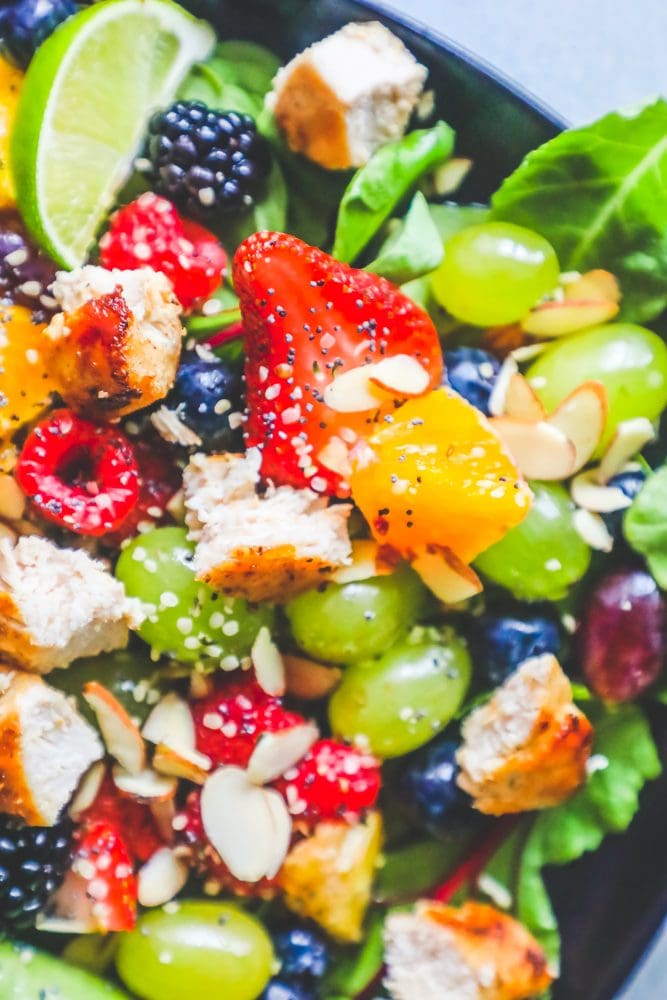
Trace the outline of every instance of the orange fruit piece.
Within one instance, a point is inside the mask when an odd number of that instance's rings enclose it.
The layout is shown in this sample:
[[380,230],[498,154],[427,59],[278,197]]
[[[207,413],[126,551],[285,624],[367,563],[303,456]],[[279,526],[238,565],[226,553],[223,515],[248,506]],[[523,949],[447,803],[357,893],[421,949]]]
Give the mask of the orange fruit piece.
[[13,208],[15,204],[13,184],[9,167],[9,138],[13,124],[23,77],[23,73],[6,60],[0,57],[0,209]]
[[24,424],[35,419],[49,402],[51,393],[56,389],[47,369],[47,356],[48,342],[44,336],[45,324],[33,324],[30,310],[23,307],[0,305],[0,443],[6,443],[13,433]]
[[353,451],[352,496],[369,523],[376,539],[408,558],[425,549],[448,549],[466,565],[526,517],[530,507],[531,493],[501,441],[483,414],[450,389],[441,388],[423,397],[409,401],[394,413],[391,420]]

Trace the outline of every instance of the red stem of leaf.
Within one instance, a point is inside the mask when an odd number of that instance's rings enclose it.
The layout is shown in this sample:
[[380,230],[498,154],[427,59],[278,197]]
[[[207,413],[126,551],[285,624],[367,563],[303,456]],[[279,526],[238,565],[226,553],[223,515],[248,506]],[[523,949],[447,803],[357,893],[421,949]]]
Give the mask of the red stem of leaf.
[[213,335],[204,342],[211,348],[218,347],[232,340],[242,337],[244,332],[243,322],[239,320],[229,325],[229,326]]
[[448,903],[461,888],[475,881],[485,866],[487,862],[507,836],[515,824],[515,819],[511,817],[500,821],[464,859],[444,882],[432,890],[430,894],[431,898],[443,903]]

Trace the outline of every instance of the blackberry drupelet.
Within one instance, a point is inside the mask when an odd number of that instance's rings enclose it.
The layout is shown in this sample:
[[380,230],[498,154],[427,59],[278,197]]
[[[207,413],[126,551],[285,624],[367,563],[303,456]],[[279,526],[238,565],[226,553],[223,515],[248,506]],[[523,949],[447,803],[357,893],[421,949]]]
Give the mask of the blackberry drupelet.
[[25,306],[34,312],[36,320],[46,319],[59,308],[56,300],[50,295],[50,287],[56,272],[56,268],[52,261],[33,246],[18,228],[0,227],[0,300]]
[[59,886],[67,869],[71,850],[72,825],[69,819],[62,820],[52,827],[39,827],[29,826],[16,816],[0,815],[0,930],[27,928],[33,925],[36,917],[44,908],[50,896]]
[[249,207],[260,192],[269,172],[271,161],[268,143],[257,131],[255,122],[250,116],[231,111],[212,110],[200,101],[177,101],[169,109],[154,116],[149,127],[148,156],[151,162],[156,189],[192,215],[206,218],[218,212],[235,212]]
[[77,11],[77,6],[74,0],[17,0],[0,13],[0,46],[13,62],[22,67],[27,66],[36,50],[55,29],[61,23]]

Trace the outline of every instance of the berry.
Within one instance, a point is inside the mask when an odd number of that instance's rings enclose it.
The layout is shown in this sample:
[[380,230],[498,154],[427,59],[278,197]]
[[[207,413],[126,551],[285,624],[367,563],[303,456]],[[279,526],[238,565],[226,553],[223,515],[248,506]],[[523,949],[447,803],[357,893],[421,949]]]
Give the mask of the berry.
[[[239,295],[245,331],[248,422],[245,426],[246,443],[262,449],[262,473],[276,482],[342,496],[349,495],[349,485],[340,469],[345,467],[346,451],[359,435],[367,435],[370,422],[394,412],[395,402],[390,393],[369,412],[334,412],[322,399],[327,386],[341,373],[400,354],[410,354],[427,370],[431,389],[441,381],[442,355],[437,333],[430,317],[387,280],[348,266],[292,236],[280,233],[260,232],[251,236],[237,249],[233,264],[234,287]],[[337,454],[333,462],[322,453],[326,445]]]
[[262,994],[260,1000],[316,1000],[315,994],[301,985],[281,979],[273,978],[268,984],[265,990]]
[[409,763],[400,780],[400,804],[417,825],[432,836],[440,836],[452,829],[452,819],[469,810],[470,799],[458,786],[456,782],[458,771],[456,760],[457,743],[447,739],[441,739],[428,745],[409,758]]
[[197,749],[211,758],[215,765],[234,765],[245,768],[261,735],[265,732],[276,732],[302,724],[304,720],[300,715],[284,709],[279,699],[266,694],[255,680],[248,679],[223,681],[211,695],[194,703],[192,708],[196,734]]
[[38,315],[33,317],[37,320],[46,319],[57,307],[57,302],[50,296],[50,286],[55,276],[56,266],[44,255],[30,244],[18,228],[3,227],[0,231],[0,298],[14,304],[26,306]]
[[227,257],[217,238],[201,225],[181,217],[173,204],[151,192],[146,192],[111,216],[109,230],[100,241],[100,261],[104,267],[128,270],[144,267],[150,267],[165,274],[172,283],[175,293],[185,311],[192,310],[198,303],[205,300],[220,286],[227,263]]
[[306,977],[321,978],[326,973],[329,962],[329,954],[327,945],[322,937],[306,927],[293,927],[274,935],[274,945],[277,956],[281,962],[280,975],[289,979]]
[[35,918],[44,908],[49,898],[61,883],[68,865],[72,832],[71,822],[66,819],[51,827],[39,827],[29,826],[16,816],[0,815],[0,929],[25,928],[33,925]]
[[119,793],[110,776],[107,774],[93,803],[81,816],[81,820],[84,824],[91,825],[96,822],[104,821],[122,834],[123,841],[132,861],[141,864],[145,862],[158,850],[164,846],[164,841],[160,834],[154,817],[148,805],[130,797]]
[[9,8],[0,14],[0,34],[3,49],[12,60],[22,67],[27,66],[36,50],[57,27],[61,23],[77,11],[77,4],[72,0],[16,0]]
[[167,511],[167,505],[182,484],[182,473],[167,452],[162,441],[151,439],[134,440],[132,444],[139,471],[138,486],[139,490],[136,504],[115,532],[105,536],[104,540],[106,545],[119,548],[123,540],[136,536],[140,524],[145,532],[147,524],[157,525],[170,522],[171,518]]
[[116,428],[99,426],[80,418],[70,411],[62,409],[53,412],[28,435],[18,459],[15,473],[17,481],[42,517],[78,534],[100,536],[117,529],[136,505],[139,491],[139,473],[133,450],[126,438]]
[[56,911],[68,908],[75,911],[81,906],[83,912],[88,911],[97,929],[102,932],[131,930],[136,922],[137,900],[137,881],[125,841],[115,826],[104,819],[94,820],[79,827],[74,833],[74,852],[70,869],[55,900]]
[[238,368],[213,356],[194,351],[183,354],[173,388],[166,400],[166,406],[175,411],[183,422],[200,437],[204,446],[215,450],[241,451],[240,430],[230,427],[230,417],[233,413],[237,419],[243,407],[242,373]]
[[315,743],[301,761],[275,782],[275,787],[284,795],[291,813],[298,818],[314,825],[322,820],[343,820],[355,823],[363,812],[373,807],[380,791],[381,775],[379,763],[375,757],[333,739],[321,739]]
[[149,156],[152,163],[156,188],[192,215],[206,217],[220,211],[237,211],[249,207],[261,190],[270,170],[271,161],[268,143],[257,131],[256,123],[250,116],[232,111],[211,110],[200,101],[177,101],[169,109],[154,116],[150,123]]
[[475,619],[471,638],[477,662],[493,685],[499,685],[526,659],[546,653],[552,653],[558,658],[561,644],[558,626],[552,619],[529,612],[519,615],[485,614]]
[[[611,478],[607,485],[621,490],[626,497],[633,501],[644,485],[646,478],[645,472],[641,469],[622,472]],[[602,515],[605,525],[616,542],[623,537],[623,522],[625,514],[628,507],[608,513]]]
[[498,360],[491,354],[478,348],[462,347],[445,352],[446,381],[452,388],[483,413],[489,415],[489,401],[500,367]]

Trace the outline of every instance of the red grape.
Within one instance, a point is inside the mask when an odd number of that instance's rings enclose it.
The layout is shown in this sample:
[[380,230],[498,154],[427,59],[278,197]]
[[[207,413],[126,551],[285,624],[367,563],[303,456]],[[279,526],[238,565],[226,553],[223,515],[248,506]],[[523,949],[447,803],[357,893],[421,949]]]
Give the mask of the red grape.
[[650,574],[640,569],[614,571],[602,579],[595,588],[583,615],[578,634],[578,645],[582,669],[590,686],[599,696],[612,701],[625,701],[637,696],[655,680],[662,666],[665,653],[665,603],[656,583]]

